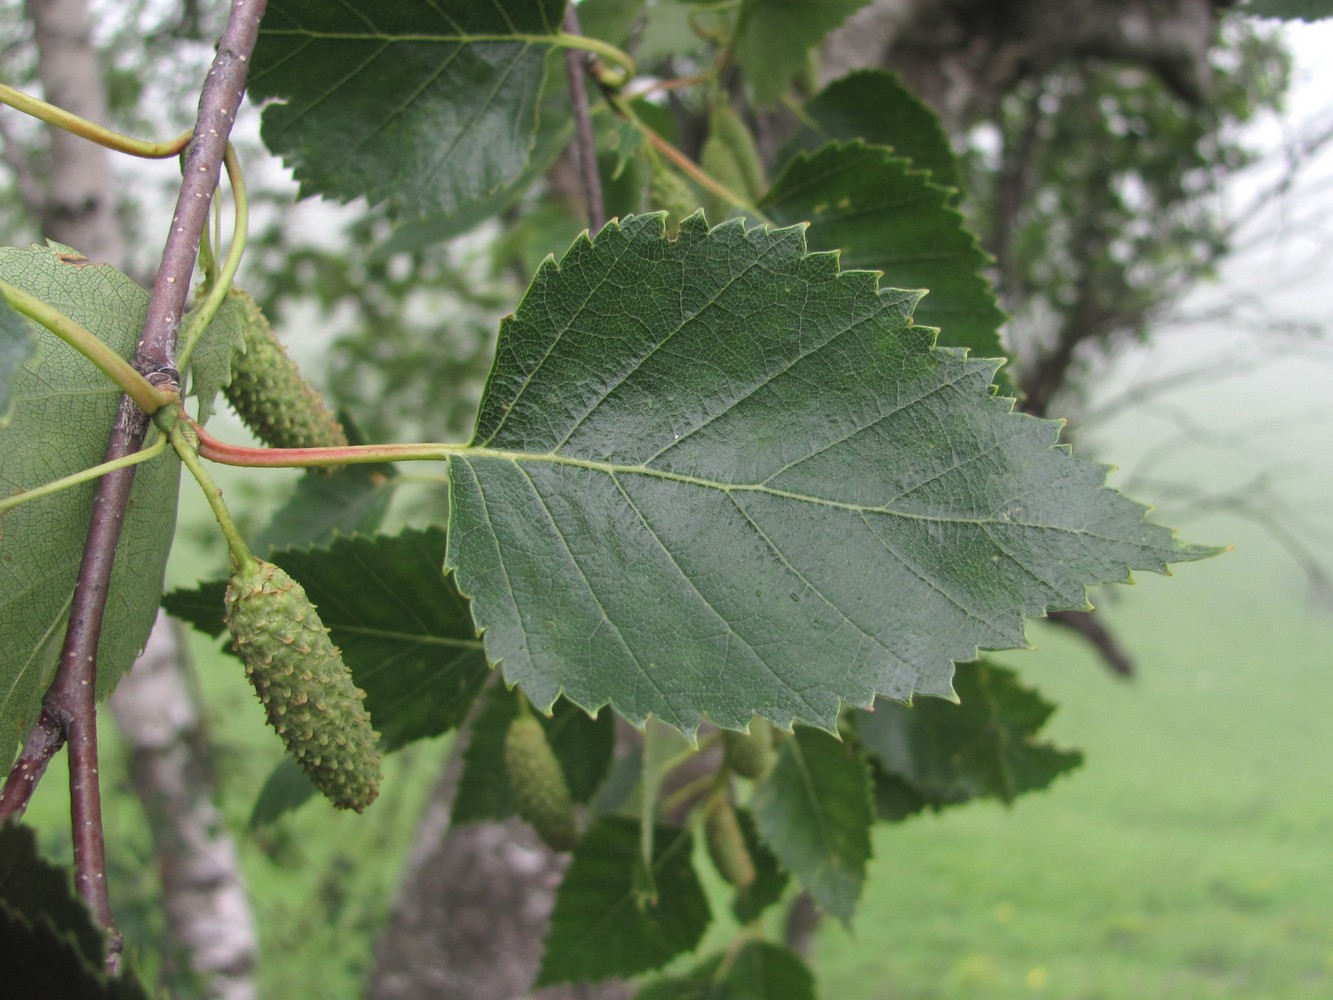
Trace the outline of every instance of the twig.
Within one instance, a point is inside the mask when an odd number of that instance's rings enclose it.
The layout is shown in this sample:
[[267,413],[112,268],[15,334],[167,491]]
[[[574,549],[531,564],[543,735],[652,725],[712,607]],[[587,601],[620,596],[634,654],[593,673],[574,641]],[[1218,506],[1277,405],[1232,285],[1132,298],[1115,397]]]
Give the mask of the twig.
[[1113,634],[1096,619],[1093,612],[1072,610],[1048,612],[1047,618],[1050,622],[1069,628],[1083,636],[1101,656],[1107,667],[1114,673],[1127,679],[1133,677],[1135,670],[1133,660],[1120,645]]
[[[113,563],[136,470],[133,466],[108,474],[99,481],[57,673],[42,705],[59,723],[68,742],[72,833],[76,891],[88,904],[97,922],[107,931],[107,969],[112,975],[119,972],[122,940],[111,913],[105,874],[105,854],[98,775],[99,764],[96,719],[96,661]],[[137,450],[150,420],[129,398],[124,396],[107,451],[108,458],[118,458]]]
[[58,721],[44,707],[36,723],[32,726],[22,750],[12,767],[9,775],[0,793],[0,824],[21,818],[25,811],[37,784],[43,775],[50,761],[64,744],[64,734]]
[[[71,807],[76,888],[108,934],[107,968],[113,975],[119,971],[120,936],[112,917],[106,883],[98,769],[96,719],[96,659],[111,571],[134,479],[135,466],[112,472],[99,481],[56,678],[44,699],[44,713],[56,721],[70,748]],[[240,103],[266,0],[235,0],[201,95],[194,137],[185,154],[182,184],[134,364],[156,386],[178,393],[180,380],[173,363],[178,330],[201,237],[235,115]],[[129,398],[123,398],[106,453],[106,461],[116,461],[138,450],[150,420]],[[25,772],[18,795],[29,794],[44,765]],[[35,763],[28,750],[44,751],[51,737],[45,734],[36,746],[31,738],[20,762]],[[10,783],[20,776],[12,770]]]
[[[585,196],[590,229],[595,233],[605,225],[606,217],[584,75],[589,58],[588,53],[569,48],[565,53],[565,64],[576,129],[576,154]],[[575,7],[571,2],[566,9],[563,30],[572,35],[580,35],[581,31]]]

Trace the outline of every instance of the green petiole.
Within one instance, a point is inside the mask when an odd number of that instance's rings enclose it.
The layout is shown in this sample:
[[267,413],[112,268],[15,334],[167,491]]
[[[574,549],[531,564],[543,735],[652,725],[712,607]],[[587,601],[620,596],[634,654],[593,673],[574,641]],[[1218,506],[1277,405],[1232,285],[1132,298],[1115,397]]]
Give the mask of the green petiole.
[[246,246],[248,227],[248,197],[244,176],[234,147],[228,143],[224,160],[233,195],[234,211],[232,240],[220,270],[215,276],[211,276],[207,295],[202,303],[190,313],[178,339],[177,367],[185,371],[193,351],[202,335],[212,321],[231,288]]
[[87,358],[113,380],[145,412],[151,414],[177,400],[175,395],[153,385],[128,362],[83,326],[45,302],[9,283],[0,281],[0,293],[15,310],[37,322]]
[[177,155],[186,147],[193,136],[193,132],[186,132],[164,142],[151,142],[132,138],[89,121],[53,105],[0,83],[0,102],[56,127],[113,150],[142,158],[161,159]]
[[148,461],[163,453],[167,444],[167,437],[159,435],[153,443],[127,456],[100,464],[32,489],[0,499],[0,515],[30,501],[45,497],[93,480],[112,472]]
[[253,565],[256,561],[230,514],[222,498],[222,492],[200,461],[198,450],[199,443],[193,422],[186,419],[179,419],[184,415],[178,408],[175,412],[177,419],[162,422],[171,424],[168,431],[170,440],[181,460],[200,486],[225,538],[235,567],[240,568]]

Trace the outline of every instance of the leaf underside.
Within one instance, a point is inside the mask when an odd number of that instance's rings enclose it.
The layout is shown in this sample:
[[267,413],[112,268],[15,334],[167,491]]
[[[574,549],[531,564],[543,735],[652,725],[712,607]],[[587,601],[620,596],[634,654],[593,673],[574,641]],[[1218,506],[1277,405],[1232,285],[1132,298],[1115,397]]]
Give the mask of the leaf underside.
[[488,656],[543,709],[562,693],[589,711],[608,703],[636,724],[651,714],[691,734],[705,715],[723,727],[741,728],[756,714],[785,727],[797,721],[832,730],[841,703],[868,706],[876,693],[904,701],[916,693],[951,696],[952,662],[974,659],[978,649],[1024,646],[1023,618],[1053,608],[1086,608],[1085,587],[1212,552],[1180,545],[1166,529],[1142,521],[1145,509],[1103,486],[1105,468],[1076,461],[1057,442],[1059,425],[1018,414],[988,391],[995,364],[932,348],[933,332],[911,325],[916,293],[877,288],[872,272],[840,272],[834,254],[807,254],[802,229],[746,229],[738,222],[709,229],[700,216],[685,221],[676,240],[664,238],[662,215],[626,218],[542,267],[515,315],[504,323],[471,449],[451,459],[451,517],[446,564],[467,596]]
[[565,5],[564,0],[436,0],[430,3],[333,4],[308,0],[272,0],[261,25],[249,86],[252,98],[282,100],[264,110],[262,136],[268,147],[294,169],[303,196],[317,194],[343,201],[364,195],[373,205],[385,200],[400,217],[452,213],[503,188],[521,174],[534,144],[545,65]]
[[[95,485],[88,483],[22,505],[0,516],[0,761],[6,767],[36,717],[44,690],[53,674],[65,631],[69,604],[82,555]],[[13,418],[0,432],[0,497],[39,486],[101,463],[122,394],[114,382],[50,332],[29,323],[37,344],[37,356],[20,368],[13,383]],[[171,451],[139,466],[116,555],[98,653],[98,698],[108,696],[141,649],[157,613],[166,561],[174,531],[180,465]],[[55,246],[0,250],[0,277],[54,306],[127,358],[132,356],[141,331],[148,293],[110,266],[72,263]]]
[[21,317],[7,302],[0,300],[0,429],[8,423],[11,400],[11,386],[21,366],[33,357],[36,347],[35,338]]
[[711,918],[707,900],[692,866],[692,838],[686,830],[659,824],[654,830],[651,876],[643,871],[638,821],[607,815],[597,820],[574,850],[573,858],[556,895],[545,952],[535,985],[539,987],[562,982],[595,981],[615,976],[625,977],[660,967],[672,958],[697,946]]
[[911,706],[882,701],[873,712],[856,715],[856,735],[882,769],[907,787],[923,804],[937,809],[982,797],[992,797],[1010,803],[1022,794],[1049,786],[1055,778],[1081,765],[1082,754],[1039,741],[1038,734],[1055,708],[1036,693],[1020,684],[1014,672],[984,661],[960,667],[955,682],[960,704],[924,700]]
[[783,867],[797,878],[823,910],[845,922],[851,921],[872,853],[870,829],[874,821],[871,774],[862,752],[826,733],[803,728],[784,741],[773,768],[756,789],[751,805],[759,834]]
[[652,982],[636,995],[635,1000],[816,1000],[814,977],[800,957],[785,948],[769,942],[756,940],[744,943],[735,951],[707,959],[684,976],[674,976]]

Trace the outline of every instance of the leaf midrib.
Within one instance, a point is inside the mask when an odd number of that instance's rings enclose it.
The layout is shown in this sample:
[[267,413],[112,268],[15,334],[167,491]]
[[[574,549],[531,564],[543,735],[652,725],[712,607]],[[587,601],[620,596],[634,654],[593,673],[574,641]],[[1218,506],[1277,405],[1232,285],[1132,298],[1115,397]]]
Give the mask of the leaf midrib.
[[640,475],[685,485],[717,490],[727,494],[753,493],[860,514],[883,514],[916,521],[984,526],[1019,527],[1059,531],[1096,538],[1114,539],[1090,531],[1057,524],[1046,524],[997,516],[979,517],[919,513],[891,508],[885,505],[875,506],[831,499],[793,491],[777,489],[760,483],[731,483],[639,465],[630,465],[575,457],[548,452],[544,453],[522,452],[475,446],[458,448],[450,457],[464,460],[483,459],[506,461],[520,467],[524,463],[559,465],[597,472],[614,478],[621,475]]

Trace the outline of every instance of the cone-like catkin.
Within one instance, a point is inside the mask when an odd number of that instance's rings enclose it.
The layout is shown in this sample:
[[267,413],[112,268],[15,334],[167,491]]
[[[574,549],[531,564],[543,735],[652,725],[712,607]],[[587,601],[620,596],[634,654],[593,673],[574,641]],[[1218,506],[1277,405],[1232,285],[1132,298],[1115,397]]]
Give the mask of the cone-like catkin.
[[539,836],[548,846],[557,851],[570,851],[579,840],[571,795],[562,769],[547,739],[541,723],[530,715],[520,715],[513,720],[507,732],[505,744],[505,763],[518,814],[530,823]]
[[245,424],[268,446],[286,448],[347,446],[348,440],[341,425],[325,405],[321,396],[305,379],[272,330],[266,318],[248,292],[233,288],[229,294],[242,305],[245,353],[237,353],[232,359],[232,380],[224,390],[225,395]]
[[276,564],[257,561],[235,572],[226,591],[226,620],[239,656],[275,730],[314,784],[335,806],[362,811],[376,798],[381,772],[378,736],[363,705],[364,693],[354,685],[350,672],[303,588]]
[[707,803],[705,818],[705,834],[708,851],[718,871],[727,882],[739,888],[745,888],[753,884],[757,876],[756,869],[746,844],[737,815],[729,799],[724,795],[716,795]]
[[727,730],[723,731],[724,758],[727,765],[736,775],[757,781],[767,773],[773,758],[773,731],[768,724],[756,718],[751,724],[749,734]]

